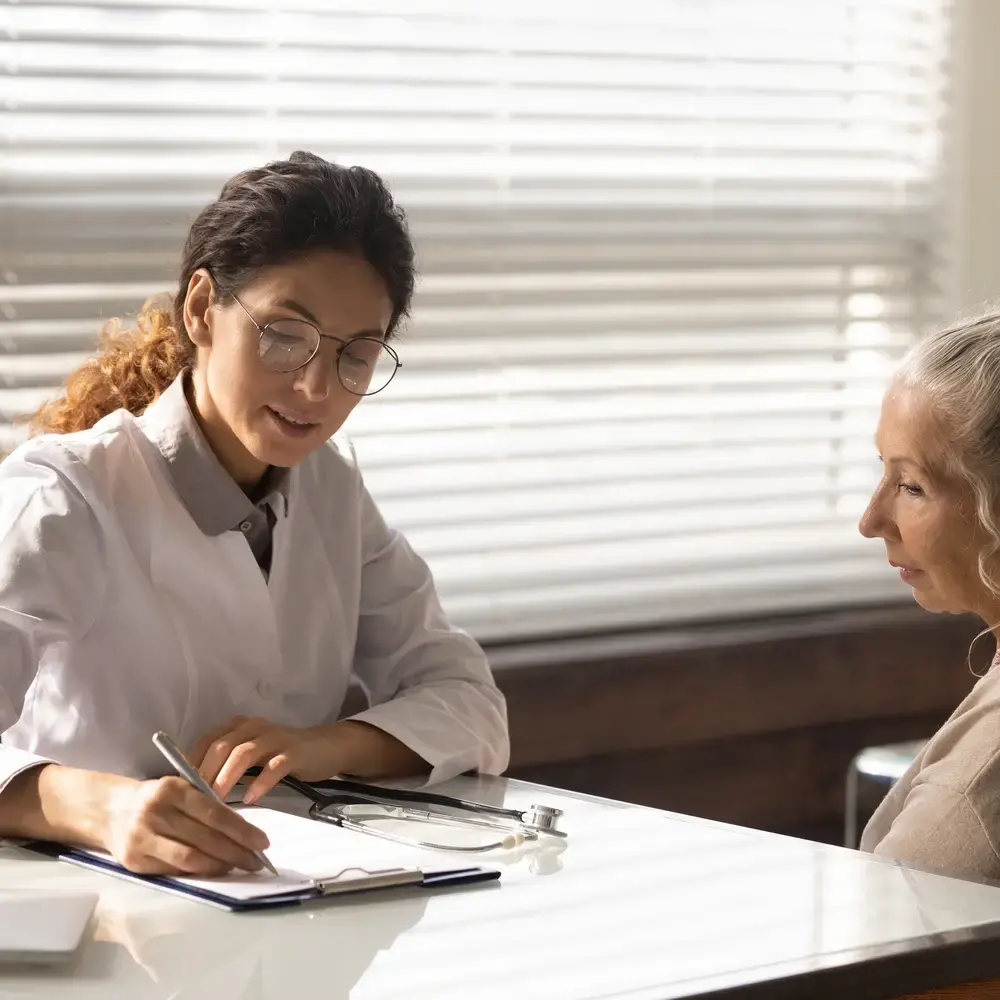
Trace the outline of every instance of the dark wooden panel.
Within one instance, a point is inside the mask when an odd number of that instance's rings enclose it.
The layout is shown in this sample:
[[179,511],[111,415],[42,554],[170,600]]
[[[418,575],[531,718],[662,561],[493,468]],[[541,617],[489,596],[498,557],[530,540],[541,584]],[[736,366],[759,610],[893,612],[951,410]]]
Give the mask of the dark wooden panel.
[[970,983],[936,990],[927,993],[913,994],[898,998],[898,1000],[1000,1000],[1000,979],[995,981]]
[[[747,623],[726,623],[658,634],[597,637],[488,650],[499,682],[507,697],[512,739],[512,776],[754,827],[839,841],[843,827],[844,778],[851,757],[864,746],[930,736],[975,682],[964,661],[978,623],[965,617],[933,616],[911,606],[824,614]],[[976,649],[975,665],[981,668],[992,653],[991,640]]]
[[612,753],[675,746],[837,722],[938,714],[957,705],[974,681],[963,660],[977,626],[969,620],[903,609],[873,621],[843,615],[834,632],[822,618],[776,623],[770,631],[706,631],[703,646],[630,653],[626,639],[619,654],[585,659],[586,646],[579,646],[580,660],[546,663],[540,651],[537,660],[506,665],[507,651],[491,651],[491,661],[508,700],[514,764],[519,767],[562,760],[571,761]]
[[935,715],[872,721],[867,720],[734,738],[680,747],[672,746],[511,768],[510,775],[524,779],[741,825],[803,835],[811,832],[814,838],[840,842],[843,828],[844,783],[848,765],[858,746],[927,736],[941,720]]

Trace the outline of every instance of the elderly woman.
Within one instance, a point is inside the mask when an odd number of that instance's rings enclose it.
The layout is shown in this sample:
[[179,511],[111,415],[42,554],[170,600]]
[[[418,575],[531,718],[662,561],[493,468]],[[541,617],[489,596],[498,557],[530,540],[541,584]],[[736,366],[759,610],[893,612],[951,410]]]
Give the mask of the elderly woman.
[[[883,539],[889,562],[912,589],[916,601],[930,612],[973,613],[1000,639],[1000,313],[929,336],[909,353],[884,398],[876,439],[883,466],[883,476],[859,524],[863,536]],[[1000,656],[921,752],[872,817],[862,837],[860,849],[968,877],[1000,878]]]

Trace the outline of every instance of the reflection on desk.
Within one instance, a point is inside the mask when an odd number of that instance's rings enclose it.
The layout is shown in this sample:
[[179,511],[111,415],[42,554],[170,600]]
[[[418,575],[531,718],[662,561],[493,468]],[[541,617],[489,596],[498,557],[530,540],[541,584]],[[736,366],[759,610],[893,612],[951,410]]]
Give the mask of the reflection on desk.
[[920,872],[860,854],[499,779],[458,779],[444,787],[448,793],[524,807],[538,801],[564,808],[568,839],[549,857],[525,850],[487,856],[504,867],[501,884],[439,893],[397,891],[366,899],[342,900],[280,913],[231,915],[9,848],[0,852],[0,886],[90,888],[102,893],[94,939],[66,972],[25,971],[0,978],[0,996],[147,999],[283,998],[309,996],[370,1000],[399,997],[543,1000],[626,997],[636,1000],[707,996],[728,987],[728,997],[885,997],[918,992],[953,981],[959,968],[967,979],[1000,977],[1000,888]]

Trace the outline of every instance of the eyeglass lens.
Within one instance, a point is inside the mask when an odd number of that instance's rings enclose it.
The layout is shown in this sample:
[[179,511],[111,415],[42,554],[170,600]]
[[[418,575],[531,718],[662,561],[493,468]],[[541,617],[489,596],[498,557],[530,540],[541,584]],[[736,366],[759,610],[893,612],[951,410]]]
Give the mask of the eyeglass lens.
[[[349,341],[339,350],[337,368],[340,381],[347,390],[359,395],[370,395],[383,389],[394,376],[397,366],[397,359],[382,342],[373,338],[361,337]],[[299,369],[308,363],[319,349],[320,335],[317,329],[308,323],[295,320],[279,320],[267,325],[260,334],[259,353],[264,366],[275,372],[291,372]]]

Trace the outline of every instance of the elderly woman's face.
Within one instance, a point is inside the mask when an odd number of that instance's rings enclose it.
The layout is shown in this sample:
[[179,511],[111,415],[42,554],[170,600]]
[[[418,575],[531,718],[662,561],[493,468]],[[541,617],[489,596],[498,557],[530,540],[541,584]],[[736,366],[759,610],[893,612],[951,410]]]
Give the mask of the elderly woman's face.
[[915,600],[929,611],[977,614],[992,624],[1000,619],[1000,604],[983,583],[978,570],[978,556],[990,539],[975,517],[973,497],[967,486],[946,471],[947,429],[940,426],[917,390],[893,385],[883,401],[876,442],[883,465],[883,474],[858,527],[865,537],[883,539],[890,564],[899,569],[902,580],[912,587]]

